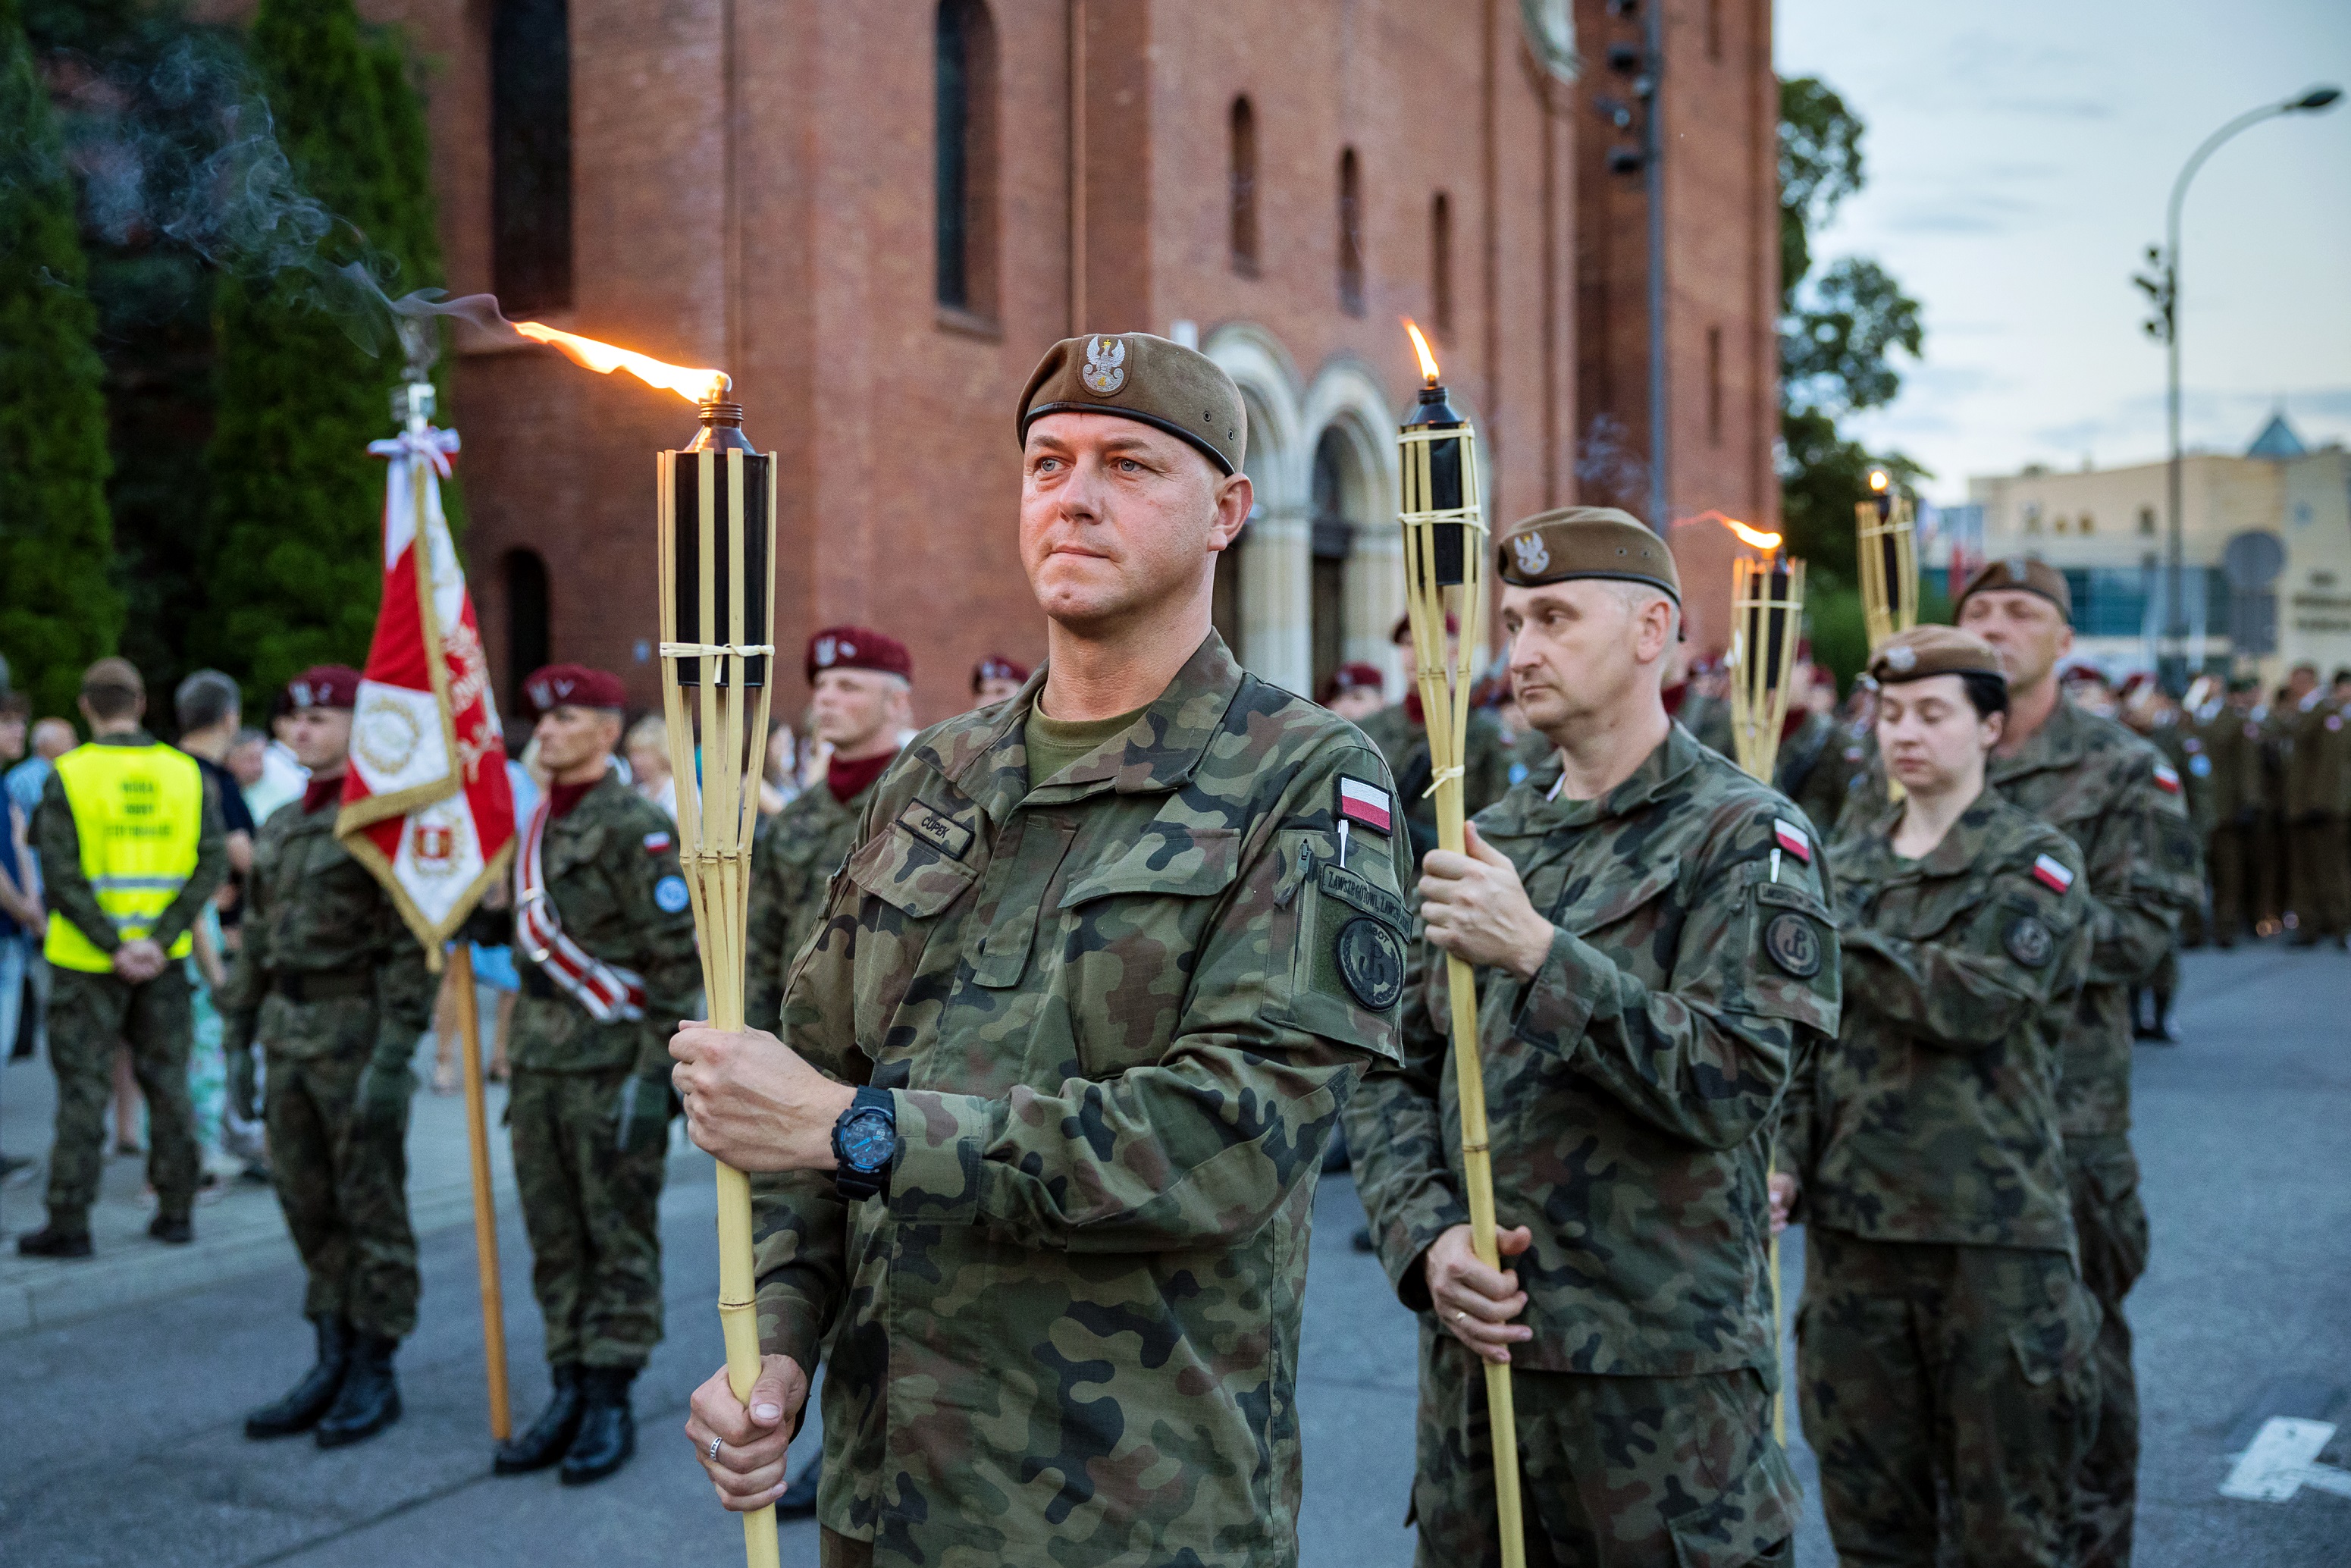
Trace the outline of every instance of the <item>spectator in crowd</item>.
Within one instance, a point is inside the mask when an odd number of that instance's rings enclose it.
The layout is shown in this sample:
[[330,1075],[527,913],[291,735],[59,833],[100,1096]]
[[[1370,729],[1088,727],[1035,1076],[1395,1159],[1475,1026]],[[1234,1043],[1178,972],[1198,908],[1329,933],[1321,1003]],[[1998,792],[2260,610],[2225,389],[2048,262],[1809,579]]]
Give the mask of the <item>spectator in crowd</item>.
[[[11,1051],[11,1055],[46,1054],[50,971],[42,952],[42,934],[47,915],[41,903],[43,881],[37,850],[29,848],[18,862],[25,874],[23,889],[36,903],[35,932],[27,941],[18,1030],[11,1041],[24,1049]],[[29,742],[32,755],[13,763],[0,787],[28,829],[57,758],[78,745],[78,734],[68,720],[52,717],[40,719],[31,727]]]
[[637,720],[627,731],[622,747],[635,793],[655,805],[674,821],[677,810],[676,788],[668,756],[666,725],[659,716],[647,716]]
[[759,791],[758,811],[763,819],[774,816],[800,793],[799,760],[802,754],[799,737],[788,721],[777,721],[770,729]]
[[[0,836],[0,1062],[13,1052],[26,994],[26,964],[45,923],[26,838],[26,817],[12,800],[0,795],[0,810],[6,817]],[[29,705],[22,693],[0,693],[0,763],[13,765],[25,756]],[[10,1156],[0,1151],[0,1181],[34,1164],[29,1156]]]

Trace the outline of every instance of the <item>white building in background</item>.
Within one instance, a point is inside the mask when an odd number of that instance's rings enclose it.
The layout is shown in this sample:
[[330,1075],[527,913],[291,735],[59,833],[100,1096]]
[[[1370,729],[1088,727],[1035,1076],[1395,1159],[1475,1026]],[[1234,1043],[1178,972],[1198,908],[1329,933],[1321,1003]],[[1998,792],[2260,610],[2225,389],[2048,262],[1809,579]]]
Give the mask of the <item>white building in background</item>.
[[[2243,455],[2190,454],[2182,463],[2183,593],[2190,668],[2257,673],[2268,686],[2295,664],[2309,662],[2326,674],[2351,664],[2351,455],[2339,443],[2308,450],[2282,415],[2273,416]],[[1944,509],[1959,532],[1980,529],[1980,546],[1962,545],[1967,560],[2021,556],[2042,559],[2065,571],[2075,599],[2076,654],[2116,675],[2153,668],[2167,619],[2167,465],[2158,462],[2127,467],[2061,473],[2032,465],[2017,475],[1970,478],[1969,507]],[[2239,562],[2274,566],[2274,575],[2232,581],[2224,565],[2234,540]]]

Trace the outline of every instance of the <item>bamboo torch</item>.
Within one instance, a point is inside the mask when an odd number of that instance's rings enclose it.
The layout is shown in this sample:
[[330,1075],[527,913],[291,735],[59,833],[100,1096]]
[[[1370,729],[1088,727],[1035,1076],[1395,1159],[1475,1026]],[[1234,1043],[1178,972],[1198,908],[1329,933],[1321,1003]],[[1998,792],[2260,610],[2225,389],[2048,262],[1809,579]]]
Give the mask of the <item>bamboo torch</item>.
[[[1894,493],[1887,472],[1875,468],[1868,476],[1872,497],[1855,504],[1859,576],[1868,643],[1872,655],[1894,634],[1911,629],[1917,621],[1918,589],[1914,514],[1911,501]],[[1899,801],[1904,792],[1899,781],[1886,778],[1887,800]]]
[[[1731,724],[1738,763],[1751,778],[1771,784],[1791,697],[1792,678],[1801,634],[1804,574],[1803,562],[1777,554],[1778,535],[1755,535],[1742,528],[1741,534],[1768,552],[1761,560],[1741,556],[1733,560],[1733,629],[1729,654]],[[1776,1235],[1768,1245],[1776,1362],[1783,1359],[1780,1246]],[[1785,1397],[1783,1389],[1773,1396],[1774,1439],[1785,1444]],[[1767,1186],[1772,1170],[1767,1160]]]
[[[1439,847],[1454,853],[1465,849],[1463,782],[1470,700],[1483,644],[1487,534],[1478,486],[1474,434],[1449,406],[1433,354],[1419,329],[1407,319],[1406,327],[1425,377],[1415,418],[1400,430],[1399,521],[1404,530],[1408,615],[1432,766]],[[1465,960],[1448,956],[1447,968],[1464,1167],[1475,1252],[1489,1268],[1499,1268],[1488,1124],[1479,1042],[1474,975]],[[1524,1550],[1512,1391],[1508,1365],[1484,1362],[1503,1568],[1523,1568]],[[1459,628],[1458,645],[1447,646],[1448,616]]]
[[[719,1030],[742,1029],[750,863],[758,795],[755,772],[763,759],[771,692],[776,465],[743,436],[741,405],[724,400],[729,382],[718,374],[697,405],[701,429],[687,449],[657,454],[658,551],[664,708],[676,796],[682,864],[691,895],[710,1020]],[[737,1397],[747,1399],[759,1371],[750,1193],[746,1175],[720,1162],[717,1175],[721,1319],[729,1383]],[[777,1568],[777,1521],[771,1506],[743,1517],[748,1568]]]

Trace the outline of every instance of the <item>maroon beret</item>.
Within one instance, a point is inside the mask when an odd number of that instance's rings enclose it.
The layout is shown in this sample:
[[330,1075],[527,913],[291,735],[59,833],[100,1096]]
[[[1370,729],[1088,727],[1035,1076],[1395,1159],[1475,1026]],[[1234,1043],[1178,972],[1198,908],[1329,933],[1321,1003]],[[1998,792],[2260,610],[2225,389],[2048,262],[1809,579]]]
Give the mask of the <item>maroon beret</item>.
[[1329,691],[1331,695],[1352,690],[1366,690],[1384,693],[1384,677],[1376,666],[1367,663],[1350,663],[1340,665],[1329,679]]
[[618,677],[604,671],[575,663],[547,665],[530,674],[524,684],[524,699],[531,717],[561,706],[619,710],[627,707],[626,690]]
[[885,634],[862,627],[842,626],[819,631],[809,641],[805,667],[806,677],[811,682],[825,669],[863,669],[893,674],[912,680],[911,654],[904,644]]
[[972,689],[976,694],[985,683],[993,680],[1007,680],[1014,682],[1026,682],[1031,672],[1028,667],[999,654],[990,654],[980,659],[975,666],[972,674]]
[[287,684],[287,691],[290,707],[354,708],[362,677],[360,672],[347,665],[333,664],[311,666]]

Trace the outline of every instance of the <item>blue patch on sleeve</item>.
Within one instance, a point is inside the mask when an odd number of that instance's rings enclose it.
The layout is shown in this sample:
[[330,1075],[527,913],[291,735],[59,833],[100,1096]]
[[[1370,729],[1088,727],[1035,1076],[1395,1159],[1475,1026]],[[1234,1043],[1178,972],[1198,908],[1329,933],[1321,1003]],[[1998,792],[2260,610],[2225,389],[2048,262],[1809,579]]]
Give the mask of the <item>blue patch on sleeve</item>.
[[682,876],[671,875],[662,879],[657,883],[653,894],[655,904],[664,913],[675,914],[686,909],[690,902],[689,889]]

